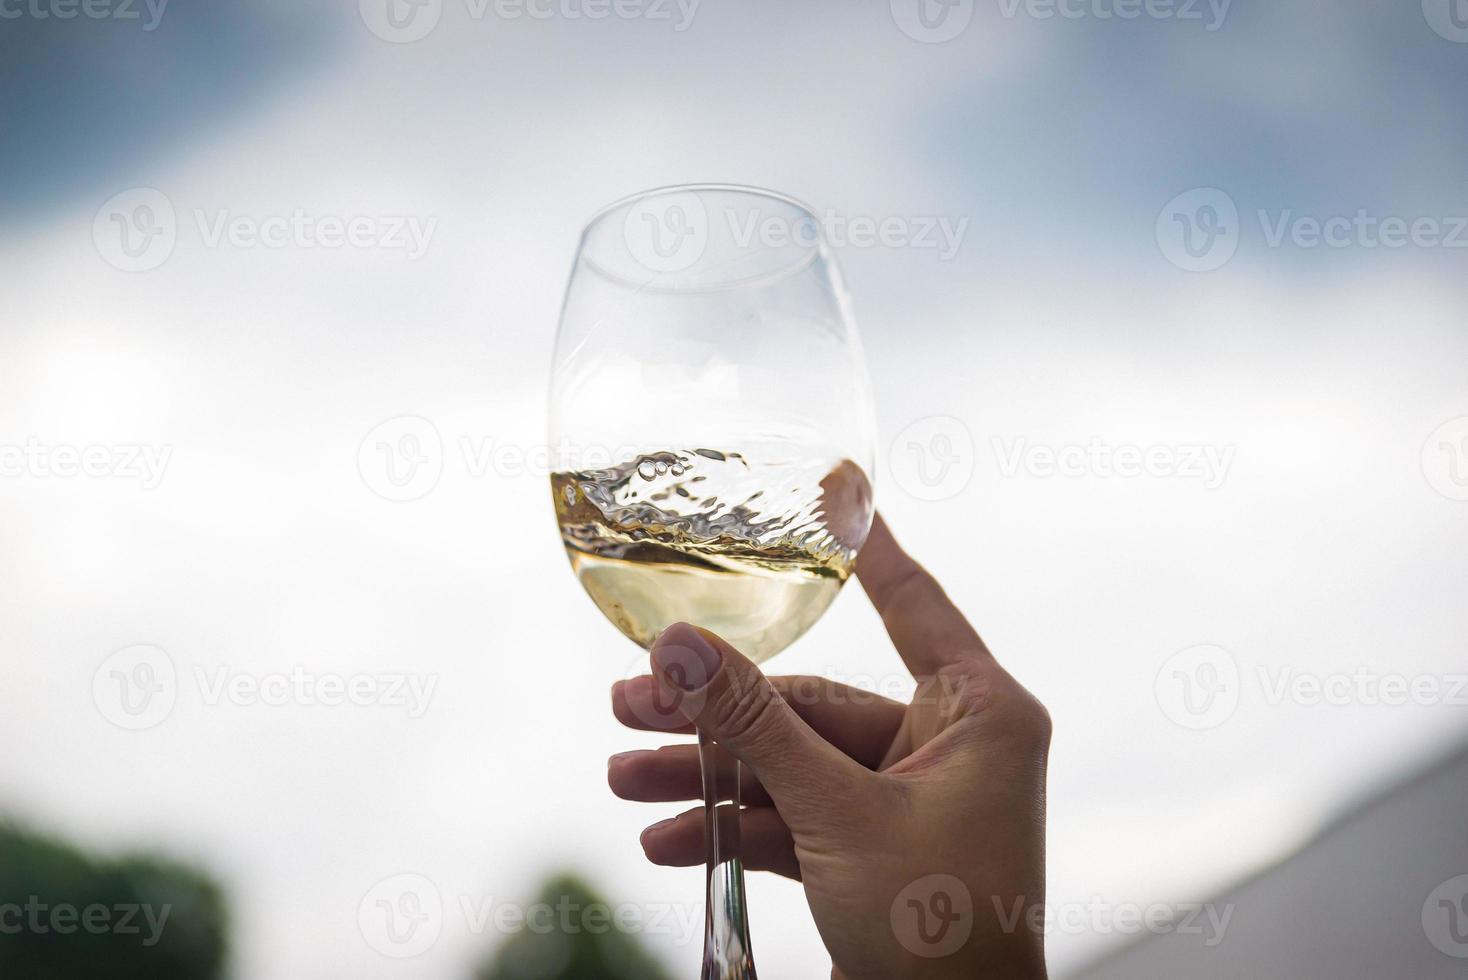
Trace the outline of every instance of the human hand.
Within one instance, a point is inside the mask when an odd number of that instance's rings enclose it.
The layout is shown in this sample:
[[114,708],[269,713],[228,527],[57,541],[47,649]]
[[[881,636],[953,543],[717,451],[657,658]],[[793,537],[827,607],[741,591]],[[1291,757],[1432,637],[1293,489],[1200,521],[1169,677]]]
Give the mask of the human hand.
[[[879,515],[856,565],[859,578],[918,685],[914,700],[907,706],[819,677],[765,677],[752,662],[714,635],[680,623],[664,631],[651,651],[652,673],[614,686],[613,711],[625,725],[644,730],[693,732],[695,723],[720,744],[720,787],[730,787],[737,758],[742,774],[739,855],[748,869],[773,871],[802,881],[818,929],[834,962],[833,976],[844,980],[973,977],[1031,980],[1045,977],[1043,937],[1010,912],[1044,903],[1045,774],[1051,726],[1044,707],[1005,671],[931,576],[901,551]],[[617,796],[638,801],[700,800],[702,790],[697,745],[684,744],[612,756],[607,779]],[[704,816],[698,807],[644,830],[641,841],[649,859],[663,865],[694,866],[704,862]]]

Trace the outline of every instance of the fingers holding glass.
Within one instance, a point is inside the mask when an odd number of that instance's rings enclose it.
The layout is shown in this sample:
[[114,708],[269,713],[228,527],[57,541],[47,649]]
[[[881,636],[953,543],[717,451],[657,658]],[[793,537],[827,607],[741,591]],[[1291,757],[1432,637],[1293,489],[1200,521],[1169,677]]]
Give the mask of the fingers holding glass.
[[[771,807],[750,807],[740,811],[740,844],[737,855],[748,870],[769,871],[799,880],[800,871],[791,834],[776,810]],[[652,825],[642,832],[641,841],[646,857],[655,864],[673,867],[690,867],[703,864],[705,857],[705,816],[701,806]],[[719,808],[723,817],[730,808],[726,805]]]

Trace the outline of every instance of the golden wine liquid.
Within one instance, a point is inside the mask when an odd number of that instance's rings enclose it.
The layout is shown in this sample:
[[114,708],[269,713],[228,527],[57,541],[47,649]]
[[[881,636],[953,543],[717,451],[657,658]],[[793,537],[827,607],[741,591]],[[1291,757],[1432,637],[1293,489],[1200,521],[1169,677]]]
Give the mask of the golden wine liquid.
[[757,663],[770,658],[803,634],[826,610],[850,574],[871,520],[871,488],[858,466],[848,461],[826,465],[749,459],[738,453],[704,449],[647,454],[610,469],[554,473],[551,482],[564,543],[577,578],[604,614],[629,638],[647,648],[666,626],[681,620],[716,632]]

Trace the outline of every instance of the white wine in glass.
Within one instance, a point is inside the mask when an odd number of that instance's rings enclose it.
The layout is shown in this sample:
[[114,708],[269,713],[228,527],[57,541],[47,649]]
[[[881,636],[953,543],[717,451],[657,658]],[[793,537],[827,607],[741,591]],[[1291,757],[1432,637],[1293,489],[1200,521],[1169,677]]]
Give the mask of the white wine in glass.
[[[851,573],[872,519],[873,421],[864,359],[833,257],[810,210],[790,198],[757,189],[720,185],[694,185],[647,192],[609,206],[584,231],[561,316],[552,375],[550,436],[557,463],[551,488],[563,542],[577,578],[602,612],[628,637],[646,649],[668,625],[681,621],[714,631],[757,663],[771,658],[807,631],[825,612]],[[754,977],[735,821],[718,820],[710,743],[702,736],[708,841],[705,980]]]
[[672,622],[685,621],[713,630],[757,663],[787,647],[820,618],[852,571],[862,526],[870,512],[870,490],[864,474],[850,461],[750,460],[744,453],[702,449],[645,454],[609,469],[557,473],[552,477],[557,513],[567,553],[581,583],[605,615],[628,637],[647,648]]

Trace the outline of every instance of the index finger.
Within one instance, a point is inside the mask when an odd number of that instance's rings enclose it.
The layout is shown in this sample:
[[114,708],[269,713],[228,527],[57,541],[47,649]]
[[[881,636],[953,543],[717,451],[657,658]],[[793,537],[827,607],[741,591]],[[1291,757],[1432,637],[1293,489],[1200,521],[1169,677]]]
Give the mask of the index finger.
[[935,674],[945,665],[973,657],[992,658],[981,638],[931,575],[901,549],[882,518],[878,513],[856,563],[856,571],[865,591],[882,618],[893,644],[915,677],[921,678]]

